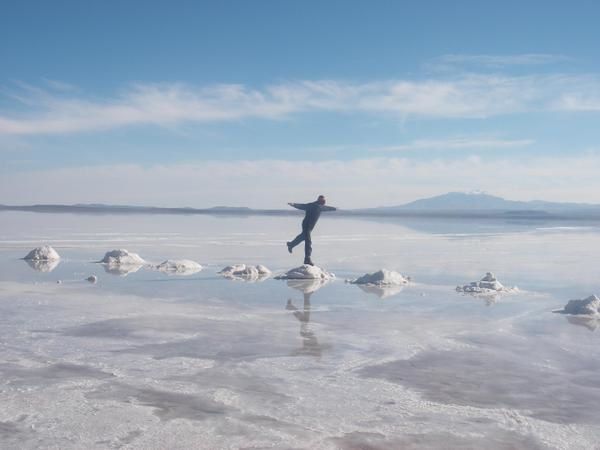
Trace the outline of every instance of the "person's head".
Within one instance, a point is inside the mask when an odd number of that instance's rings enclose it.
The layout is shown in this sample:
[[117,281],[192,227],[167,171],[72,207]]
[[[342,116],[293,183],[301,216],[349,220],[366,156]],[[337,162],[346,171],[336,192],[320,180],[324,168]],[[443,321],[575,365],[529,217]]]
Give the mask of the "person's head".
[[325,196],[321,195],[320,194],[317,200],[317,202],[321,205],[325,205],[326,201]]

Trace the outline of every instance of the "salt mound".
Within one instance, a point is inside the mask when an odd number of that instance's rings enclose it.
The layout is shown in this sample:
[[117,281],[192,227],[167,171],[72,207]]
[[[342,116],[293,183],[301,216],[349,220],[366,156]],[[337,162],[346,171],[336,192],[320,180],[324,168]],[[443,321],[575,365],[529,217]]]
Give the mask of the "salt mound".
[[119,249],[107,252],[104,257],[100,262],[106,264],[115,266],[122,265],[143,265],[147,262],[138,255],[138,254],[130,252],[125,249]]
[[384,269],[378,271],[373,273],[368,273],[356,279],[347,281],[352,284],[367,285],[382,287],[391,286],[400,286],[408,284],[411,278],[404,276],[397,272]]
[[153,267],[159,271],[165,273],[177,275],[190,275],[198,272],[202,270],[202,266],[196,262],[191,260],[182,260],[167,260]]
[[60,259],[60,256],[51,246],[46,245],[38,247],[30,251],[23,259],[27,260],[40,261],[55,261]]
[[290,270],[284,274],[276,276],[275,279],[318,279],[329,280],[336,277],[335,275],[324,270],[316,266],[304,264],[300,266]]
[[112,275],[125,276],[131,273],[137,272],[142,266],[146,264],[146,261],[137,254],[124,249],[118,249],[106,253],[103,259],[98,262],[104,264],[104,270]]
[[479,281],[471,282],[470,284],[456,287],[456,291],[466,293],[488,295],[486,294],[508,293],[512,293],[518,291],[518,287],[505,287],[498,281],[493,273],[487,272],[485,276]]
[[597,295],[592,295],[587,298],[579,300],[577,299],[569,301],[563,310],[559,310],[555,311],[561,313],[575,315],[598,316],[600,315],[600,299]]
[[236,279],[240,279],[248,281],[260,281],[266,279],[271,275],[271,271],[263,265],[252,266],[243,264],[235,264],[235,265],[224,267],[219,273],[227,278]]

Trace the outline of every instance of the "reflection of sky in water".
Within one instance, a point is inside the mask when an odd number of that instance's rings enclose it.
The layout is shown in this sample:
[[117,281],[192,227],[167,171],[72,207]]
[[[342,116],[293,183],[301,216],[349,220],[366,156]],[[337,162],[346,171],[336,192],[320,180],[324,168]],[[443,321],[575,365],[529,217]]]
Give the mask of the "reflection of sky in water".
[[[600,284],[593,250],[600,242],[596,229],[547,228],[540,230],[511,223],[505,232],[495,224],[429,224],[323,218],[314,232],[315,261],[338,275],[332,282],[267,279],[260,283],[232,282],[216,273],[224,266],[239,262],[268,265],[275,275],[301,263],[301,251],[289,256],[283,243],[298,232],[299,218],[228,218],[172,216],[84,216],[2,213],[4,226],[0,238],[0,374],[5,386],[0,394],[0,445],[33,448],[40,445],[67,448],[75,428],[80,444],[145,447],[161,442],[166,447],[192,447],[200,441],[208,448],[275,445],[279,447],[329,448],[358,446],[446,448],[447,443],[465,448],[538,448],[549,447],[592,448],[600,439],[597,373],[600,350],[597,322],[551,313],[569,300],[600,292]],[[112,248],[128,248],[154,264],[167,259],[192,259],[206,268],[187,277],[173,277],[144,266],[124,277],[105,273],[97,260]],[[412,277],[414,282],[390,294],[362,289],[342,281],[385,267]],[[521,287],[521,292],[496,298],[495,302],[454,292],[454,286],[478,279],[491,270],[504,285]],[[35,271],[18,259],[41,242],[54,246],[64,258],[52,272]],[[99,277],[97,285],[83,281],[93,273]],[[573,423],[580,431],[573,437]]]

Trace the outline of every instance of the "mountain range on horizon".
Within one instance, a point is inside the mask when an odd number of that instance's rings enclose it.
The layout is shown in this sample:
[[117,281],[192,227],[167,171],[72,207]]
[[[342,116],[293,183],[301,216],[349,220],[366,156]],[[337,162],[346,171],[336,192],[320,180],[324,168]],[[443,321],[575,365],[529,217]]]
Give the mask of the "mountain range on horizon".
[[480,191],[475,191],[471,192],[451,192],[427,198],[419,199],[405,204],[394,206],[384,206],[375,208],[374,209],[391,211],[396,210],[435,210],[446,211],[450,210],[471,211],[488,211],[492,210],[499,211],[562,211],[600,209],[600,204],[596,204],[565,202],[553,202],[537,200],[525,201],[509,200]]

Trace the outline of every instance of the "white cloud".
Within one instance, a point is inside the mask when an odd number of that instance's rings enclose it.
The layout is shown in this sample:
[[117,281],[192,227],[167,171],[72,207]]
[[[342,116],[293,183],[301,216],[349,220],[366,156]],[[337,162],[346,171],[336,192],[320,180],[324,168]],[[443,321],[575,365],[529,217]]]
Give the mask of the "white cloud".
[[526,54],[500,55],[478,54],[448,54],[432,60],[430,64],[434,67],[447,68],[451,66],[473,65],[494,68],[503,68],[509,66],[524,66],[552,64],[569,61],[571,59],[563,55],[538,53],[528,53]]
[[555,105],[556,110],[579,112],[596,112],[600,111],[600,93],[588,92],[588,95],[574,94],[567,94],[562,96]]
[[370,149],[371,152],[395,152],[421,150],[479,150],[515,148],[523,147],[531,145],[536,142],[531,139],[500,139],[492,137],[487,137],[457,136],[443,139],[418,139],[405,144],[373,148]]
[[335,113],[349,113],[382,114],[400,118],[412,117],[429,118],[478,118],[534,111],[565,110],[595,111],[598,103],[585,103],[581,99],[589,98],[589,92],[600,92],[600,78],[593,76],[556,75],[506,76],[469,74],[451,79],[395,80],[354,83],[342,81],[303,81],[278,84],[259,89],[239,85],[193,86],[176,83],[134,85],[111,98],[97,99],[86,97],[73,88],[51,92],[30,86],[10,96],[22,103],[17,110],[0,112],[0,135],[27,135],[64,134],[108,129],[136,125],[172,126],[176,124],[233,121],[249,118],[276,120],[304,112],[325,111]]
[[13,204],[48,203],[91,203],[96,202],[143,205],[204,207],[218,205],[242,205],[272,208],[284,207],[288,201],[306,201],[323,192],[334,205],[347,208],[397,204],[449,191],[467,191],[478,189],[513,199],[537,199],[600,203],[600,180],[596,174],[600,163],[600,155],[590,154],[578,157],[551,157],[516,160],[494,160],[477,157],[448,160],[419,161],[402,158],[376,158],[346,161],[290,161],[272,160],[250,161],[210,161],[202,163],[143,167],[136,165],[67,168],[6,174],[0,176],[0,203]]

